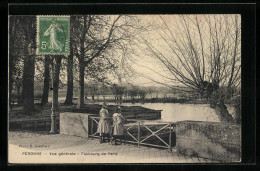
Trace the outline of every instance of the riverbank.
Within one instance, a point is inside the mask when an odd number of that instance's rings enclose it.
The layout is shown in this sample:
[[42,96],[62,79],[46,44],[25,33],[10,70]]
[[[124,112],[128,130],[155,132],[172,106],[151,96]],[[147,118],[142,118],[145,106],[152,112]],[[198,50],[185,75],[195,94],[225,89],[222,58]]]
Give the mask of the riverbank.
[[[165,98],[150,98],[140,99],[142,98],[134,99],[126,99],[124,98],[120,100],[121,99],[109,98],[95,98],[94,100],[89,98],[85,99],[85,102],[90,103],[98,103],[102,102],[117,103],[123,103],[121,104],[128,103],[133,103],[131,104],[140,103],[144,104],[147,103],[170,103],[189,104],[209,104],[209,100],[202,98],[180,98],[172,97],[169,97]],[[230,99],[225,103],[231,105],[235,103],[236,103],[237,98],[235,97]],[[75,103],[77,103],[77,97],[74,98]]]
[[[85,99],[86,101],[91,103],[96,102],[104,102],[104,101],[112,103],[134,103],[132,104],[139,103],[173,103],[190,104],[208,104],[208,101],[203,99],[196,99],[178,98],[156,98],[138,99],[121,99],[123,100],[117,99],[119,100],[113,99],[104,99],[106,100],[99,98],[94,100],[90,99]],[[76,101],[76,98],[75,99]]]
[[[133,114],[136,106],[140,106],[146,108],[156,110],[161,110],[161,120],[163,121],[172,122],[188,120],[201,121],[216,122],[220,122],[216,114],[214,109],[210,108],[210,105],[202,103],[201,104],[189,103],[123,103],[119,105],[123,106],[123,114],[128,111]],[[17,119],[27,119],[50,118],[51,112],[51,103],[47,103],[46,105],[42,106],[39,104],[35,104],[35,110],[32,116],[23,115],[22,112],[23,106],[15,105],[13,109],[10,113],[10,120]],[[93,113],[98,114],[99,111],[103,102],[104,101],[93,101],[89,99],[84,102],[86,102],[85,107],[83,110],[77,108],[76,101],[74,98],[74,105],[64,105],[63,100],[59,98],[59,112],[74,112],[89,113]],[[228,110],[232,116],[236,116],[236,111],[232,103],[227,105]],[[108,102],[111,107],[109,112],[112,114],[114,111],[114,106],[118,104],[112,100]]]
[[[9,114],[9,121],[18,120],[26,120],[41,119],[45,118],[50,117],[51,113],[51,105],[52,104],[48,103],[47,104],[43,106],[40,104],[35,104],[33,113],[30,115],[23,114],[23,106],[19,106],[19,105],[14,106],[12,111]],[[143,107],[137,105],[135,106],[121,106],[121,110],[124,115],[129,118],[134,118],[138,117],[140,119],[148,119],[143,115],[147,115],[154,116],[154,118],[149,118],[152,119],[160,119],[161,117],[161,113],[160,115],[161,110],[156,110]],[[68,112],[77,113],[87,113],[96,114],[98,115],[100,110],[103,106],[100,104],[87,103],[83,108],[77,108],[77,104],[69,105],[60,104],[58,109],[58,113]],[[112,116],[116,107],[115,103],[114,105],[109,105],[108,110],[110,115]],[[142,115],[142,117],[139,116]]]

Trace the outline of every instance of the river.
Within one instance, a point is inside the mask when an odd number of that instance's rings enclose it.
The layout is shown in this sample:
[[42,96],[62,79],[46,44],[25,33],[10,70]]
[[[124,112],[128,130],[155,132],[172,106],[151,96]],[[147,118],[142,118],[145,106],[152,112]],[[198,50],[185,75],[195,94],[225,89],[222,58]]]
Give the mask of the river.
[[[164,121],[174,122],[187,120],[198,121],[200,121],[219,122],[219,120],[216,114],[215,113],[214,109],[210,108],[208,104],[190,104],[170,103],[143,103],[145,104],[139,103],[133,103],[135,104],[129,103],[124,103],[121,105],[126,106],[141,106],[147,108],[158,110],[162,110],[161,116],[161,120]],[[228,106],[228,108],[229,112],[233,113],[234,111],[233,107]],[[116,103],[110,103],[109,104],[113,105]]]
[[[161,116],[161,120],[164,121],[174,122],[187,120],[198,121],[200,121],[219,122],[219,120],[213,109],[209,107],[209,104],[191,104],[171,103],[124,103],[121,105],[126,106],[140,106],[156,110],[162,110]],[[234,108],[228,105],[227,106],[227,107],[229,111],[233,116],[234,113]],[[59,98],[59,102],[60,100],[61,102],[65,100],[65,98]],[[115,103],[111,103],[111,102],[108,104],[115,105]],[[100,102],[96,104],[102,104],[102,102]]]

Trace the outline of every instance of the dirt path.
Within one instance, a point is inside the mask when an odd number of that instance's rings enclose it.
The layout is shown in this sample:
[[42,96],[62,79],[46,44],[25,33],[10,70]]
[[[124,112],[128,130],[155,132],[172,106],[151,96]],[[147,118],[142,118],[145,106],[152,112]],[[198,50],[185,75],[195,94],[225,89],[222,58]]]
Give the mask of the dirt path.
[[135,145],[129,145],[131,144],[113,146],[108,143],[102,143],[101,145],[97,139],[92,140],[80,137],[66,135],[56,134],[48,134],[43,132],[39,133],[27,132],[9,132],[9,145],[8,149],[9,153],[9,162],[12,163],[156,163],[197,163],[206,162],[205,160],[196,158],[189,158],[182,156],[177,155],[176,151],[170,152],[168,150],[151,148],[142,146],[139,148]]

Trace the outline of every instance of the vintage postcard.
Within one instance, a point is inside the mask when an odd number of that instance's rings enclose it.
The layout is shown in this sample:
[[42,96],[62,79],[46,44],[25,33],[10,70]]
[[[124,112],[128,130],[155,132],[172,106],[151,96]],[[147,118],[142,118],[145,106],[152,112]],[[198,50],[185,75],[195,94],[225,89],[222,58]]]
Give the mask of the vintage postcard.
[[241,74],[241,14],[200,14],[112,15],[89,15],[9,15],[9,111],[8,150],[8,162],[12,164],[55,163],[205,163],[236,163],[241,162]]

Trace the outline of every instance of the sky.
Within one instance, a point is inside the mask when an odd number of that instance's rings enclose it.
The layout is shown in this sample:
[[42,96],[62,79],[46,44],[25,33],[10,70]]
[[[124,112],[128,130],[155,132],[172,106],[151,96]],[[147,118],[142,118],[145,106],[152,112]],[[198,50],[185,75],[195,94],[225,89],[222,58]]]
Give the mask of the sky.
[[[150,56],[144,49],[146,48],[142,44],[137,43],[139,47],[139,51],[137,47],[138,55],[133,57],[134,61],[133,65],[132,65],[136,73],[136,77],[132,80],[133,84],[145,86],[161,86],[165,83],[176,86],[180,86],[180,84],[171,82],[160,75],[161,74],[167,76],[172,77],[172,76],[162,63],[157,59]],[[157,30],[148,31],[139,36],[152,42],[154,48],[158,49],[162,54],[166,54],[167,57],[171,55],[172,51],[168,51],[170,46],[167,46],[160,36],[164,37],[167,32],[161,32],[160,29],[165,29],[165,25],[163,21],[164,20],[170,30],[174,30],[173,33],[177,32],[181,29],[179,26],[183,21],[179,15],[137,15],[144,23],[158,24],[160,27],[159,31]],[[209,30],[206,25],[204,20],[204,15],[197,15],[197,20],[201,23],[202,27],[201,29],[205,36]],[[186,21],[191,28],[191,30],[195,30],[194,33],[195,34],[197,28],[192,23],[195,19],[195,15],[188,15],[191,19],[190,21]],[[238,19],[239,25],[241,22],[241,18],[239,15]],[[213,15],[209,15],[210,19],[214,17]],[[157,82],[161,82],[162,84],[158,84]],[[193,35],[198,38],[198,35]],[[154,82],[150,79],[155,80]],[[156,72],[160,73],[158,75]],[[207,43],[205,40],[205,44]],[[207,50],[204,51],[207,52]]]
[[[149,41],[152,45],[156,49],[167,56],[171,56],[172,51],[169,51],[169,47],[162,38],[165,34],[169,34],[169,32],[162,32],[162,30],[167,28],[167,27],[171,30],[176,30],[172,32],[177,34],[177,32],[181,29],[178,27],[183,21],[179,15],[136,15],[141,21],[145,25],[152,25],[152,27],[147,27],[148,31],[142,32],[142,34],[137,36],[134,42],[134,53],[132,53],[131,60],[130,65],[131,63],[132,68],[135,72],[134,77],[123,80],[124,81],[135,85],[144,86],[162,86],[165,84],[169,84],[175,86],[179,86],[181,85],[176,83],[170,82],[161,75],[173,78],[172,76],[162,63],[157,59],[151,56],[146,50],[146,45],[143,44],[143,40]],[[194,25],[191,24],[193,19],[195,19],[195,15],[189,15],[191,20],[186,22],[191,25],[191,28],[195,30]],[[204,15],[197,15],[198,21],[203,22]],[[110,78],[113,82],[118,83],[118,80],[111,77]],[[208,32],[206,27],[202,29],[204,33]],[[239,23],[241,22],[241,18],[239,16]],[[211,14],[210,17],[214,17]],[[175,35],[173,36],[179,36]],[[66,80],[66,78],[63,79]]]
[[[137,41],[137,46],[139,46],[135,48],[135,53],[138,55],[132,55],[132,67],[135,72],[135,76],[130,80],[132,84],[138,85],[141,86],[161,86],[163,85],[156,82],[160,82],[165,83],[168,81],[164,79],[159,75],[154,72],[154,71],[162,73],[164,73],[167,71],[162,70],[163,68],[161,63],[157,60],[147,55],[146,52],[143,51],[139,48],[145,48]],[[143,20],[142,21],[145,25],[150,23],[154,24],[155,23],[162,23],[162,20],[161,20],[159,15],[137,15],[139,19]],[[158,42],[160,38],[159,34],[155,31],[148,31],[140,35],[146,38],[152,39],[153,41],[157,41],[157,44],[161,44]],[[169,25],[172,25],[172,15],[161,15]],[[138,38],[140,42],[140,37],[138,37]]]

